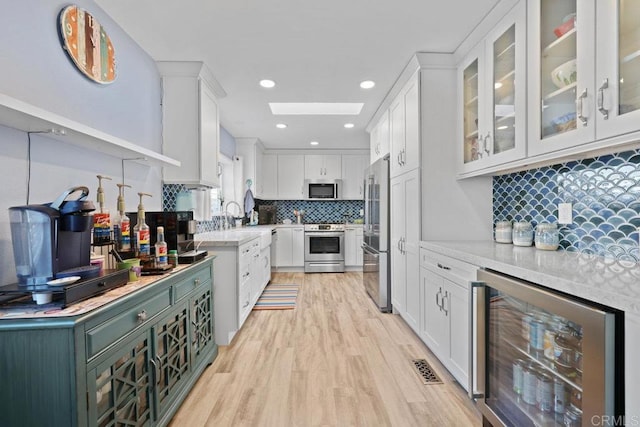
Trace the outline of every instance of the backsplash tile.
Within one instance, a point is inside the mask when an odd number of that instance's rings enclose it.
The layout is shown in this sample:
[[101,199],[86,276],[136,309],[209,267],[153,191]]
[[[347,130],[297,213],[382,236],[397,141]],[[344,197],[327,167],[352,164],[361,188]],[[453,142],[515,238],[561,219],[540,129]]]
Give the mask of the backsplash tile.
[[493,177],[493,211],[494,223],[503,220],[517,221],[526,220],[536,225],[541,222],[557,222],[557,205],[565,201],[573,204],[573,224],[559,226],[561,248],[568,251],[583,252],[626,261],[639,262],[640,258],[638,227],[640,227],[640,149],[576,161]]
[[184,184],[163,184],[163,197],[162,201],[163,211],[175,211],[176,207],[176,202],[177,194],[188,189]]
[[276,206],[276,218],[278,223],[282,223],[284,219],[296,220],[293,210],[304,210],[304,223],[337,223],[344,222],[345,214],[350,221],[360,218],[360,210],[364,210],[364,201],[356,200],[320,201],[298,200],[256,200],[257,206],[263,205]]

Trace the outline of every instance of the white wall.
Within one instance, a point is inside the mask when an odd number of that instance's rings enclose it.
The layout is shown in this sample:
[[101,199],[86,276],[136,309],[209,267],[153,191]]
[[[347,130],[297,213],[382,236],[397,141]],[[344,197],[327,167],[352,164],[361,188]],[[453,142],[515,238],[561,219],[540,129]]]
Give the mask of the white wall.
[[[0,92],[122,138],[155,151],[161,151],[161,125],[160,80],[155,63],[134,41],[91,0],[76,0],[75,4],[91,12],[107,30],[115,47],[117,66],[117,78],[113,84],[104,86],[91,82],[77,71],[61,47],[57,31],[57,15],[68,2],[37,0],[22,0],[14,3],[0,15]],[[43,135],[32,135],[30,203],[50,202],[69,186],[86,185],[91,189],[90,199],[95,199],[97,184],[96,173],[114,177],[114,182],[106,182],[105,191],[108,208],[115,212],[117,190],[115,183],[121,181],[121,159],[52,140]],[[0,186],[0,285],[16,282],[7,208],[26,203],[27,175],[27,133],[0,126],[0,171],[3,182]],[[127,210],[135,210],[137,205],[137,191],[153,193],[153,198],[145,202],[146,210],[160,210],[162,197],[161,170],[158,166],[141,165],[127,161],[125,181],[134,187],[128,191],[126,199]]]

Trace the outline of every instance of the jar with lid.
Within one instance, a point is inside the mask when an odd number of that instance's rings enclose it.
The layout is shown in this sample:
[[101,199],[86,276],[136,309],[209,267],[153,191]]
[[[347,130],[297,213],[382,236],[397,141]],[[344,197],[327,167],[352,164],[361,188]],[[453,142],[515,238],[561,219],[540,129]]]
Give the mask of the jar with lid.
[[546,250],[557,250],[559,243],[559,234],[557,224],[553,223],[541,223],[537,225],[535,233],[535,245],[537,249]]
[[495,228],[495,241],[498,243],[512,243],[512,225],[510,221],[497,221]]
[[533,238],[534,234],[532,225],[527,221],[520,221],[513,224],[512,238],[514,246],[531,246],[533,242]]

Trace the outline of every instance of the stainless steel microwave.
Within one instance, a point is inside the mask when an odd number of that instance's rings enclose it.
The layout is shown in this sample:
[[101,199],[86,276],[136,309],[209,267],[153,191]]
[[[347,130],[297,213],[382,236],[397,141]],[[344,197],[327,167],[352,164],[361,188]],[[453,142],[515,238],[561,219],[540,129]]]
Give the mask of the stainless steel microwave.
[[340,200],[341,180],[338,179],[334,180],[304,180],[304,198],[310,200]]

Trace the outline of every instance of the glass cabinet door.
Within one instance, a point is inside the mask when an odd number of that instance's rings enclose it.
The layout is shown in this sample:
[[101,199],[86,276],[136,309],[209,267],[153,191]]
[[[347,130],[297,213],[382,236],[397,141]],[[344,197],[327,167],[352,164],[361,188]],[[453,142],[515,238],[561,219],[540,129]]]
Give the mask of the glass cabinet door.
[[617,1],[598,2],[597,21],[598,44],[597,49],[598,54],[596,84],[596,100],[597,134],[598,138],[602,138],[640,130],[640,25],[640,2],[629,0],[619,0]]
[[[516,28],[514,24],[493,43],[493,80],[494,84],[493,95],[493,123],[492,137],[493,144],[492,151],[495,155],[515,148],[515,105],[516,47]],[[485,151],[490,147],[484,147]]]
[[475,58],[463,71],[463,109],[464,149],[463,160],[465,164],[471,162],[478,160],[483,154],[480,150],[479,137],[479,107],[478,103],[479,95],[479,59]]
[[531,119],[529,123],[529,136],[528,155],[537,155],[575,146],[593,141],[596,127],[594,114],[595,44],[595,0],[534,0],[529,3],[528,19],[530,27],[529,32],[531,44],[529,63],[532,72],[529,80]]

